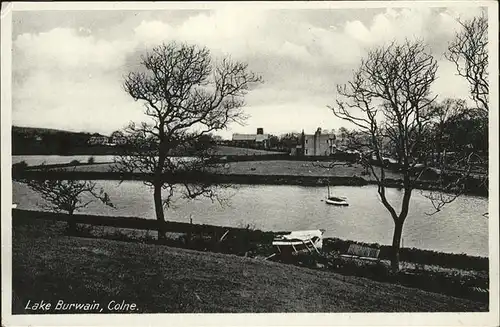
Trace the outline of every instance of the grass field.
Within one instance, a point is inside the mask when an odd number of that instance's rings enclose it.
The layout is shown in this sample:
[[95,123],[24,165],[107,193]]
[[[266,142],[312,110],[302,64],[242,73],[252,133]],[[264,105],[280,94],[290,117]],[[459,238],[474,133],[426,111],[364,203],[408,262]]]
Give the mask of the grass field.
[[38,221],[34,224],[15,226],[13,230],[13,313],[34,313],[24,311],[27,300],[55,302],[59,300],[82,303],[95,301],[102,304],[103,312],[108,312],[107,303],[112,300],[136,304],[138,312],[345,312],[373,312],[486,311],[488,305],[400,286],[381,283],[358,277],[344,276],[334,273],[242,257],[174,248],[163,246],[62,236],[64,225],[48,221]]
[[[226,167],[223,171],[228,174],[282,175],[305,176],[319,176],[324,177],[328,176],[345,177],[362,177],[368,180],[372,180],[372,176],[362,176],[363,168],[360,164],[341,165],[328,168],[328,162],[301,161],[285,160],[271,160],[267,161],[245,161],[228,163]],[[400,174],[394,173],[390,171],[386,171],[386,177],[396,179],[401,178]]]
[[243,156],[252,155],[264,155],[279,154],[283,154],[283,152],[270,151],[266,150],[255,149],[247,148],[243,148],[227,146],[216,146],[213,150],[213,154],[216,155],[228,156],[232,156],[245,155]]
[[[361,177],[367,180],[375,179],[371,176],[362,175],[364,168],[359,164],[355,164],[338,166],[328,169],[324,167],[329,164],[325,162],[319,163],[312,161],[276,160],[264,160],[262,161],[248,161],[232,162],[222,165],[218,172],[225,174],[250,175],[281,175],[304,176],[313,176],[324,177],[328,176],[345,177]],[[92,165],[86,165],[74,167],[68,167],[64,169],[87,172],[109,172],[114,164],[96,164]],[[399,174],[386,170],[386,178],[398,179],[402,177]]]

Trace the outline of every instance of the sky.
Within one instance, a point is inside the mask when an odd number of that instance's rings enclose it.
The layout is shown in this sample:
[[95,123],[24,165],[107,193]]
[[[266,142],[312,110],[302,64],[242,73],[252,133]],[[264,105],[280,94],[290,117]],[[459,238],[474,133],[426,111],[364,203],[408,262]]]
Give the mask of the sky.
[[449,97],[465,99],[469,97],[468,84],[456,74],[455,67],[444,58],[443,54],[458,28],[457,18],[467,19],[480,13],[477,7],[461,7],[431,8],[427,7],[351,9],[265,9],[257,5],[250,7],[226,6],[211,10],[97,11],[15,11],[12,17],[12,125],[51,128],[109,134],[133,121],[144,121],[143,106],[131,98],[122,88],[124,74],[138,69],[140,55],[155,45],[175,40],[208,47],[215,59],[229,55],[236,60],[247,62],[250,70],[262,76],[264,82],[251,90],[246,97],[244,111],[249,117],[244,125],[233,124],[217,134],[229,139],[232,133],[255,133],[257,127],[264,127],[264,132],[277,135],[291,131],[312,133],[319,127],[331,129],[349,125],[334,116],[327,106],[336,102],[336,85],[348,82],[363,56],[372,48],[386,44],[393,40],[422,39],[438,62],[437,79],[432,87],[433,94],[442,99]]

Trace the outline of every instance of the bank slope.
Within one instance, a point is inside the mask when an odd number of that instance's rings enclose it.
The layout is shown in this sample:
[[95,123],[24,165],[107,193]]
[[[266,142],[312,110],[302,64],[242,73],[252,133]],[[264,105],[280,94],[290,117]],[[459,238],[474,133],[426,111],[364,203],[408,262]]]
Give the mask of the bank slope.
[[[159,313],[180,312],[369,312],[486,311],[487,307],[479,303],[404,287],[376,282],[362,278],[352,277],[248,258],[173,248],[162,246],[52,235],[39,228],[28,233],[21,227],[15,227],[13,238],[13,313],[32,313],[23,310],[28,300],[56,302],[62,300],[68,303],[97,301],[104,306],[110,301],[136,303],[139,312]],[[68,311],[56,313],[72,313]]]

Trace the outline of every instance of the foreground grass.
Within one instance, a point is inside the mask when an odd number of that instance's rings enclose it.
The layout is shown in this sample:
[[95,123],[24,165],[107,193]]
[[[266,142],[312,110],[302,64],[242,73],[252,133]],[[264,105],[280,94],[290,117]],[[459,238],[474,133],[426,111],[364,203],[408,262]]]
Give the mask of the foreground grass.
[[371,280],[248,258],[152,245],[105,240],[78,238],[61,235],[64,224],[47,221],[36,221],[29,225],[13,226],[13,313],[26,313],[23,309],[28,301],[46,301],[54,303],[61,299],[67,302],[99,302],[105,307],[109,301],[136,303],[139,312],[346,312],[399,312],[456,311],[487,311],[486,305],[470,301],[409,288],[376,282]]

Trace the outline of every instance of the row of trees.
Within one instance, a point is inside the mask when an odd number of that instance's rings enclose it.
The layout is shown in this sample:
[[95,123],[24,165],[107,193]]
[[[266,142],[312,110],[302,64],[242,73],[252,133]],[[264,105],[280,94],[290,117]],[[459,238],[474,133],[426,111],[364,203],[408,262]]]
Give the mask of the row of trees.
[[50,154],[69,154],[73,149],[78,148],[86,147],[91,136],[89,133],[76,133],[61,131],[52,131],[48,132],[43,130],[20,128],[13,125],[12,132],[12,152],[14,155],[19,154],[37,154],[41,153]]
[[[463,189],[461,179],[468,171],[476,150],[487,151],[487,132],[477,134],[464,144],[459,136],[472,129],[487,131],[488,91],[487,18],[483,16],[461,23],[463,27],[449,47],[446,57],[456,64],[458,73],[466,78],[471,86],[471,95],[478,108],[468,109],[462,100],[447,100],[438,103],[431,93],[431,87],[436,78],[438,63],[422,41],[397,42],[370,50],[348,83],[337,87],[337,100],[330,108],[335,116],[357,127],[354,132],[344,129],[339,132],[354,144],[368,148],[381,163],[385,149],[389,143],[393,154],[401,164],[403,194],[400,205],[390,202],[386,195],[386,172],[384,167],[375,167],[369,160],[365,164],[377,181],[379,197],[394,222],[392,268],[396,271],[399,267],[399,251],[404,222],[410,209],[410,200],[418,179],[412,172],[419,162],[427,162],[446,157],[441,154],[452,149],[462,160],[457,160],[465,173],[455,180],[447,190],[459,194]],[[124,131],[131,146],[124,154],[116,157],[117,169],[124,172],[138,172],[151,174],[151,179],[144,182],[152,188],[159,238],[165,237],[165,212],[176,192],[187,198],[203,196],[214,199],[219,196],[214,185],[203,183],[175,183],[170,177],[176,174],[204,171],[212,168],[206,159],[210,157],[207,147],[194,145],[210,143],[210,133],[227,128],[232,122],[240,123],[247,118],[243,111],[244,97],[251,88],[262,82],[262,78],[249,70],[247,64],[235,61],[228,57],[215,61],[207,48],[173,42],[155,47],[142,57],[142,69],[128,74],[122,87],[135,100],[142,103],[147,120],[139,124],[131,123]],[[175,160],[168,154],[178,151],[182,152],[187,147],[193,149],[198,160]],[[297,135],[285,135],[277,141],[292,147],[297,141]],[[87,187],[89,193],[107,203],[110,199],[100,194],[94,195],[93,187]],[[72,213],[76,206],[55,205]]]

